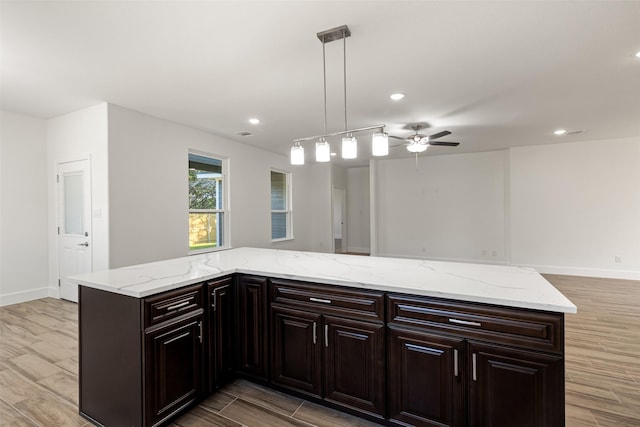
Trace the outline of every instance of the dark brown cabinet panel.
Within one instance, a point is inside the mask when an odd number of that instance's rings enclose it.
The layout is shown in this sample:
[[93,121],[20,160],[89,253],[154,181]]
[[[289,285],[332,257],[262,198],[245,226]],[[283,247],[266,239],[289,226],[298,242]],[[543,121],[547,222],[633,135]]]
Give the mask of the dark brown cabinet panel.
[[268,381],[268,345],[267,300],[266,278],[240,275],[237,281],[237,295],[238,355],[238,371],[246,376],[261,380]]
[[196,315],[153,329],[147,330],[145,334],[145,388],[147,425],[158,425],[200,398],[203,391],[204,356],[203,333],[204,310],[200,309]]
[[209,312],[208,325],[209,336],[208,343],[208,391],[211,393],[222,385],[232,380],[235,374],[234,365],[235,361],[233,349],[235,348],[235,304],[233,279],[229,277],[221,280],[212,281],[207,283],[208,295],[208,308]]
[[384,419],[385,413],[385,365],[384,324],[372,323],[330,316],[324,316],[324,356],[325,400],[369,415],[377,418]]
[[464,339],[454,338],[392,326],[387,329],[388,347],[388,380],[389,422],[393,425],[411,425],[419,427],[446,426],[463,426],[465,421],[464,412],[464,391],[463,387],[464,355]]
[[482,343],[470,342],[468,348],[468,357],[471,361],[469,377],[470,403],[470,416],[469,425],[480,427],[488,426],[495,427],[549,427],[564,426],[564,367],[562,357]]
[[321,398],[322,389],[321,374],[321,347],[318,342],[322,339],[320,335],[322,327],[321,315],[272,305],[272,383],[318,398]]

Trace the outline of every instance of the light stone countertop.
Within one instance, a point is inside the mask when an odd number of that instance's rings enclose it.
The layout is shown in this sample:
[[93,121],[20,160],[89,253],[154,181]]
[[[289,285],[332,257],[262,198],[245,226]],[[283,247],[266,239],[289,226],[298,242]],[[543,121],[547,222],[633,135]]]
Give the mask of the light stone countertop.
[[235,273],[241,273],[366,289],[394,292],[555,312],[577,313],[576,306],[533,269],[509,266],[363,256],[253,248],[238,248],[73,276],[69,278],[80,285],[138,298],[145,297],[191,284]]

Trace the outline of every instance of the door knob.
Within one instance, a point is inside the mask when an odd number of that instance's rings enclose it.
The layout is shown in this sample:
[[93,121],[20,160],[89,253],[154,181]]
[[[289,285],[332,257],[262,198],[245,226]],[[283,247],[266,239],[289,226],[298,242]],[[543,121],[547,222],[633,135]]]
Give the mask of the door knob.
[[89,245],[89,243],[87,242],[82,243],[78,244],[78,246],[83,246],[88,247]]

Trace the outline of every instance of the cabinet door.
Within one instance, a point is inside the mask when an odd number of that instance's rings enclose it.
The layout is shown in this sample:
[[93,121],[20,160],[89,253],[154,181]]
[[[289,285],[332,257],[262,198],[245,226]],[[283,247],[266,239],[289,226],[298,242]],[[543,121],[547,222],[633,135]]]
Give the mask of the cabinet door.
[[321,394],[321,316],[317,314],[282,307],[272,306],[272,382],[279,385],[320,398]]
[[352,320],[329,316],[324,316],[323,337],[323,343],[325,366],[325,400],[359,411],[378,418],[384,418],[385,412],[385,363],[384,325],[380,323],[372,323]]
[[564,426],[564,395],[562,386],[564,381],[564,363],[561,357],[481,343],[469,342],[468,352],[470,373],[470,425],[476,426],[509,427],[513,426],[526,427],[547,427]]
[[234,360],[233,356],[235,347],[234,332],[234,302],[232,278],[208,283],[209,310],[209,393],[213,391],[232,379],[234,375]]
[[267,360],[268,338],[266,278],[247,276],[239,276],[237,285],[238,307],[237,313],[238,337],[238,370],[245,375],[251,377],[262,380],[268,380],[268,365]]
[[203,331],[203,310],[199,309],[199,314],[161,327],[157,329],[150,329],[145,335],[145,374],[146,426],[155,425],[171,416],[200,398],[203,387],[204,358]]
[[433,426],[464,426],[464,382],[463,339],[446,337],[419,331],[389,326],[388,331],[388,378],[389,422],[396,425],[412,425],[420,427]]

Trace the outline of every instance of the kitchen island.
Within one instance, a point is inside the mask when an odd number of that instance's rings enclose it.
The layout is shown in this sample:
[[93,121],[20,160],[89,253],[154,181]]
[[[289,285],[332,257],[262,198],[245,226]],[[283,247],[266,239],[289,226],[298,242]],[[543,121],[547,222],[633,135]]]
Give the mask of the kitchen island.
[[516,267],[249,248],[239,248],[82,275],[73,278],[80,286],[80,413],[98,424],[143,426],[162,425],[237,375],[388,425],[509,425],[564,426],[564,313],[576,313],[576,307],[533,269]]

